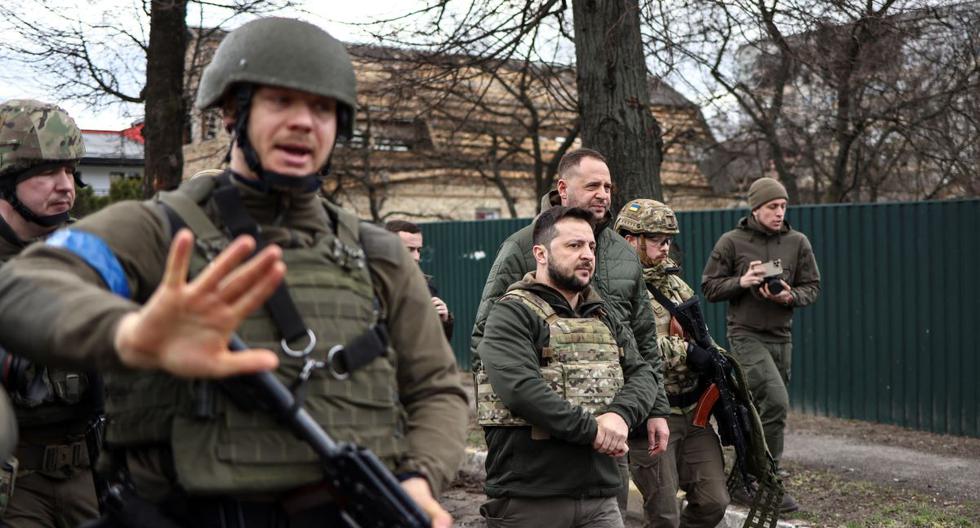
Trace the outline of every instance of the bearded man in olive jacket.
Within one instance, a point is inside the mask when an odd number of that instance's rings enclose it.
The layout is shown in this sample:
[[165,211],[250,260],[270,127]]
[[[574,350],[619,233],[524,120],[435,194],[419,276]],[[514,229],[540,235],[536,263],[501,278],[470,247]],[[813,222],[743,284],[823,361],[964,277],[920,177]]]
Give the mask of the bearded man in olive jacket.
[[[750,186],[748,198],[751,214],[740,220],[736,228],[724,234],[716,244],[702,274],[702,291],[710,302],[729,302],[727,317],[727,335],[733,355],[744,370],[765,431],[766,443],[778,465],[782,455],[785,424],[789,406],[788,385],[790,380],[792,343],[791,326],[794,309],[810,305],[816,301],[820,288],[820,275],[810,242],[805,235],[793,229],[785,220],[788,195],[782,184],[771,178],[760,178]],[[782,288],[778,293],[772,291],[764,279],[763,263],[776,259],[781,260],[782,274],[778,281]],[[781,507],[785,512],[799,508],[787,494]]]
[[478,418],[485,432],[488,447],[486,493],[492,499],[480,509],[490,526],[623,527],[623,520],[615,497],[622,484],[615,458],[628,452],[628,429],[645,420],[658,391],[651,367],[638,356],[632,336],[607,313],[601,297],[588,286],[595,266],[595,244],[589,211],[558,206],[543,212],[535,223],[533,252],[537,269],[512,285],[491,310],[479,349],[483,365],[478,372]]
[[[639,353],[653,368],[659,392],[655,404],[650,410],[644,427],[637,427],[630,436],[646,437],[654,455],[666,450],[669,434],[666,418],[670,415],[670,406],[663,388],[663,377],[654,319],[644,284],[641,265],[632,247],[612,229],[613,219],[609,207],[611,199],[612,178],[604,157],[595,150],[581,148],[567,153],[559,160],[557,188],[542,198],[541,211],[556,205],[582,208],[592,212],[594,221],[595,251],[595,273],[591,285],[603,299],[608,313],[634,336]],[[479,346],[490,309],[511,284],[519,280],[536,267],[532,251],[533,223],[513,234],[502,243],[486,281],[472,334],[471,348],[475,370],[479,365]],[[623,486],[618,497],[621,510],[625,513],[627,503],[629,475],[627,460],[624,456],[619,462]]]

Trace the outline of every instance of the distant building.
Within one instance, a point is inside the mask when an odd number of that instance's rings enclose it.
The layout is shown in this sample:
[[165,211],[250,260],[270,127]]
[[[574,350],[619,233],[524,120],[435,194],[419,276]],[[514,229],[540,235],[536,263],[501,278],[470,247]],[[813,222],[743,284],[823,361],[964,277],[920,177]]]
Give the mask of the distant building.
[[[561,149],[581,146],[577,124],[575,70],[572,66],[513,61],[481,66],[473,66],[473,57],[424,53],[388,47],[357,45],[349,47],[357,74],[358,104],[353,139],[337,147],[323,192],[362,217],[382,221],[393,215],[416,220],[463,220],[534,216],[541,195],[549,189]],[[728,207],[735,201],[732,196],[714,190],[698,163],[717,144],[698,107],[660,79],[650,77],[651,110],[663,130],[664,155],[660,173],[665,199],[677,210]],[[189,142],[184,148],[184,178],[204,169],[222,168],[230,140],[218,110],[191,111]],[[188,61],[188,86],[195,89],[200,65],[207,62],[225,32],[211,30],[193,47],[196,61]]]
[[81,130],[86,152],[79,164],[78,169],[84,182],[91,187],[96,195],[104,195],[108,194],[111,183],[121,178],[135,178],[142,179],[144,172],[144,140],[142,134],[143,123],[138,123],[131,127],[120,131],[94,130]]

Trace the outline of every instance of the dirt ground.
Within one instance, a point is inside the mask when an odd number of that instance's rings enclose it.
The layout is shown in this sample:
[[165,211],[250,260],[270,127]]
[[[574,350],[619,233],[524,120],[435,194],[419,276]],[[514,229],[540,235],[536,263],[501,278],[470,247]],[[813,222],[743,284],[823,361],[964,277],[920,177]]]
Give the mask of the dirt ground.
[[980,439],[936,434],[887,425],[814,416],[795,413],[790,416],[783,466],[792,473],[786,480],[786,487],[798,500],[802,510],[790,518],[801,521],[801,525],[818,527],[857,526],[916,527],[963,527],[980,526]]
[[[799,527],[980,527],[980,439],[940,435],[892,426],[794,413],[790,415],[783,466],[791,473],[785,480],[787,490],[801,503],[801,510],[786,519]],[[467,474],[462,476],[440,499],[457,521],[455,526],[465,528],[486,526],[478,512],[479,504],[485,500],[482,490],[482,475]],[[482,435],[474,425],[469,441],[473,447],[482,446]],[[643,524],[632,518],[626,526],[633,528]]]

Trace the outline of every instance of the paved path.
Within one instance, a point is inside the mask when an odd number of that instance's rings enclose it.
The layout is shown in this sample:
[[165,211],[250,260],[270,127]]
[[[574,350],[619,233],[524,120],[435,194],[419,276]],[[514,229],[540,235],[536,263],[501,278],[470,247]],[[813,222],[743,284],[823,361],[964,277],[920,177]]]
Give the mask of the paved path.
[[910,486],[926,490],[938,491],[961,499],[980,501],[980,460],[932,453],[922,450],[868,443],[854,438],[807,433],[788,433],[785,440],[784,459],[803,464],[838,468],[855,472],[855,477],[870,481],[903,482]]

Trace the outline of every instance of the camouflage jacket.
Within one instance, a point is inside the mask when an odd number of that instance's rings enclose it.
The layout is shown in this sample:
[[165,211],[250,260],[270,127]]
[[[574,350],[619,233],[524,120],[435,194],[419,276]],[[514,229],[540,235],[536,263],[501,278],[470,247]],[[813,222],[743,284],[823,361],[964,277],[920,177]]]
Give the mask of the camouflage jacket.
[[[773,233],[760,225],[750,215],[740,220],[736,228],[724,234],[717,242],[703,271],[701,288],[709,302],[728,301],[727,322],[727,336],[752,336],[768,342],[791,342],[792,309],[809,305],[816,301],[820,288],[820,275],[811,245],[806,236],[785,223],[779,233]],[[750,262],[755,260],[764,261],[781,258],[783,273],[782,279],[791,286],[793,299],[791,306],[786,306],[764,299],[756,289],[741,288],[738,280],[747,270]]]
[[[658,347],[663,359],[665,389],[669,397],[689,393],[698,388],[699,377],[686,366],[688,342],[683,336],[672,335],[670,330],[672,317],[667,308],[663,306],[650,293],[650,301],[656,319]],[[690,298],[695,293],[683,280],[674,273],[668,273],[669,269],[676,265],[668,259],[656,265],[644,269],[644,277],[649,287],[656,288],[676,305]],[[671,414],[679,414],[696,404],[692,404],[683,409],[671,405]]]
[[[498,395],[511,410],[550,434],[550,439],[532,441],[529,427],[489,427],[485,429],[488,447],[486,492],[490,497],[509,496],[537,497],[558,496],[614,496],[621,485],[615,459],[595,452],[591,446],[598,428],[592,413],[570,403],[552,390],[539,374],[539,351],[549,343],[549,325],[521,300],[509,299],[495,304],[487,320],[486,333],[479,349],[483,363]],[[626,383],[605,411],[621,415],[629,426],[642,424],[659,391],[650,366],[638,356],[634,339],[615,320],[604,313],[604,303],[595,291],[587,288],[577,309],[572,309],[560,293],[533,280],[531,274],[524,280],[513,285],[509,289],[526,289],[548,302],[560,317],[590,317],[598,313],[625,351],[621,363]]]

